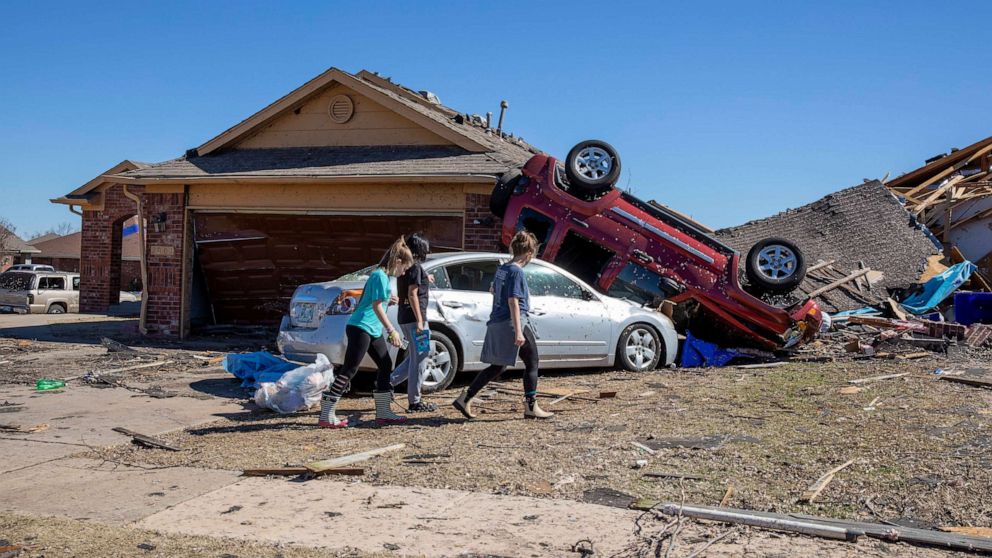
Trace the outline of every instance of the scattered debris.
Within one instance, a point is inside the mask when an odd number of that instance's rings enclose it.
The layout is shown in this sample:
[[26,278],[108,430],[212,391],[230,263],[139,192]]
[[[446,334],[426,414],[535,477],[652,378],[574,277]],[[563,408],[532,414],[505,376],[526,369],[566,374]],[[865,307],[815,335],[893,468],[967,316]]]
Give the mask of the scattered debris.
[[101,345],[107,348],[108,353],[137,353],[138,351],[124,344],[104,336],[101,340]]
[[320,461],[310,463],[305,466],[308,470],[314,473],[321,473],[329,469],[335,469],[356,463],[361,462],[386,453],[399,450],[405,447],[405,444],[400,443],[380,448],[347,455],[336,458]]
[[705,480],[705,477],[696,475],[676,473],[659,472],[653,471],[643,472],[643,477],[675,479],[684,480]]
[[632,441],[631,444],[635,447],[644,451],[650,455],[655,455],[656,451],[653,449],[645,445],[635,441]]
[[181,451],[181,448],[169,444],[158,439],[135,432],[122,427],[116,427],[111,430],[132,437],[132,442],[149,447],[154,448],[164,449],[177,452]]
[[29,426],[23,426],[15,424],[0,424],[0,431],[15,433],[21,433],[26,434],[42,432],[49,429],[49,425],[45,423]]
[[630,508],[637,500],[637,498],[629,494],[609,488],[601,487],[584,491],[582,497],[584,502],[626,509]]
[[816,521],[802,520],[789,516],[728,508],[717,508],[702,506],[690,506],[672,503],[664,505],[661,509],[664,514],[671,516],[683,516],[700,519],[747,525],[769,529],[803,534],[853,542],[863,535],[864,531],[831,525]]
[[614,398],[618,395],[616,391],[601,391],[599,394],[599,399],[609,399]]
[[733,496],[735,492],[735,488],[733,484],[730,484],[727,489],[723,497],[720,502],[719,507],[726,507],[730,500]]
[[809,486],[800,499],[800,502],[812,503],[833,479],[834,475],[853,464],[853,459],[848,461],[824,473],[819,479]]
[[858,379],[851,380],[847,383],[856,384],[863,384],[878,381],[896,378],[906,376],[910,373],[899,373],[897,374],[892,374],[876,376]]

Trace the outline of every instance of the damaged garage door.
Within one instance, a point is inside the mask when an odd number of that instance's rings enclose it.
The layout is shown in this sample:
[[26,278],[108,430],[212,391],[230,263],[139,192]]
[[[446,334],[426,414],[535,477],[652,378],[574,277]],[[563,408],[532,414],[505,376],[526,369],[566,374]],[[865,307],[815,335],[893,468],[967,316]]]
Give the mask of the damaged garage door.
[[200,271],[206,287],[206,296],[216,323],[244,323],[253,324],[277,322],[286,311],[290,297],[299,284],[326,281],[377,262],[385,250],[401,234],[422,231],[438,249],[462,249],[463,218],[459,216],[441,216],[301,215],[197,212],[194,216],[196,251]]

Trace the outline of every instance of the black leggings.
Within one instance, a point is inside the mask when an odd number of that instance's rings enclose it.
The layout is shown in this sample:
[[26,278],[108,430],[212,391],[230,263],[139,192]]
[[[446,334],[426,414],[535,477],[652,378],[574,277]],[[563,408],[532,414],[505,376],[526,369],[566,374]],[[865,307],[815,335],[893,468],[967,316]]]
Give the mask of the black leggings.
[[387,344],[383,336],[373,338],[364,330],[355,326],[347,325],[345,330],[347,343],[343,364],[335,376],[335,380],[326,392],[335,397],[341,397],[347,390],[351,380],[357,372],[360,364],[366,353],[371,356],[377,367],[376,391],[391,391],[390,375],[393,368],[392,360],[388,352]]
[[[536,397],[537,392],[539,356],[537,346],[537,341],[531,328],[525,325],[523,333],[525,342],[519,349],[519,355],[525,366],[523,381],[525,395],[528,399]],[[466,398],[471,399],[486,385],[497,378],[506,370],[508,366],[498,365],[492,365],[477,374],[467,390]]]

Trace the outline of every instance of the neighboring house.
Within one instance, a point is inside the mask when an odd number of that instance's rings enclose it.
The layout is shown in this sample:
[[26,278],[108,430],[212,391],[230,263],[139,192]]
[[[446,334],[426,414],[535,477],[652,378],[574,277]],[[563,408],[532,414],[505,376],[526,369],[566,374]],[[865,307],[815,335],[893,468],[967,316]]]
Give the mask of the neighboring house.
[[[58,271],[80,272],[82,232],[77,232],[62,236],[47,234],[36,239],[32,239],[29,243],[41,252],[34,255],[32,263],[52,265]],[[137,216],[124,223],[121,259],[121,277],[120,281],[121,289],[127,291],[141,291],[139,236],[137,232]]]
[[928,225],[946,247],[956,246],[964,257],[975,263],[986,277],[992,275],[992,175],[989,170],[992,165],[992,136],[970,145],[929,159],[924,166],[888,181],[885,185],[895,194],[906,201],[907,209]]
[[16,263],[38,263],[32,261],[33,256],[40,251],[27,243],[11,231],[0,226],[0,272],[4,271]]
[[289,298],[298,284],[327,280],[377,261],[386,247],[401,234],[422,230],[438,250],[498,250],[501,224],[488,211],[489,194],[501,174],[526,162],[537,151],[520,140],[495,131],[486,118],[460,113],[440,104],[432,93],[413,91],[367,71],[352,74],[332,68],[265,108],[177,159],[151,164],[125,161],[65,196],[51,201],[82,208],[81,311],[104,313],[120,283],[120,224],[140,211],[147,225],[147,283],[144,293],[147,330],[154,335],[183,336],[196,323],[272,323],[286,310]]

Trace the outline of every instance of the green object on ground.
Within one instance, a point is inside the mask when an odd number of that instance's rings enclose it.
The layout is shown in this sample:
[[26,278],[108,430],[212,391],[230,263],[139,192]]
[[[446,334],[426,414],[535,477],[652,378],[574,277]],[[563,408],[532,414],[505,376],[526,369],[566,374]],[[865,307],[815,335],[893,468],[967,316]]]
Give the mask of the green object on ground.
[[39,391],[52,390],[62,388],[66,385],[64,381],[60,380],[50,379],[46,379],[42,378],[37,380],[36,385],[36,389]]

